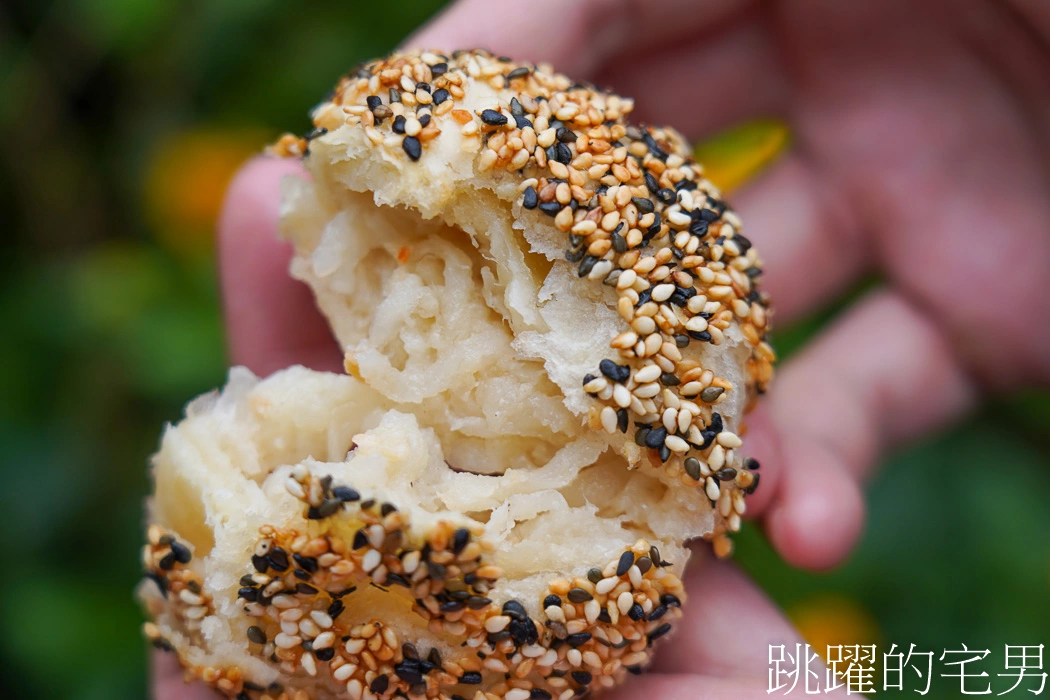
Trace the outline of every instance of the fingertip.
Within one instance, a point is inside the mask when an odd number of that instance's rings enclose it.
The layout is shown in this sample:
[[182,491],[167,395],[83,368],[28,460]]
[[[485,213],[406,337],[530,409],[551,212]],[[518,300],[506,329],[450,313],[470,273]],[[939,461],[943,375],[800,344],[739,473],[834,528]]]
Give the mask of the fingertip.
[[841,563],[855,545],[862,530],[866,508],[859,484],[838,464],[813,455],[808,463],[785,477],[784,492],[766,516],[765,529],[773,546],[789,564],[801,568],[820,571],[828,569]]
[[200,682],[187,683],[184,678],[184,673],[173,653],[154,651],[152,655],[152,697],[156,700],[216,700],[216,693]]

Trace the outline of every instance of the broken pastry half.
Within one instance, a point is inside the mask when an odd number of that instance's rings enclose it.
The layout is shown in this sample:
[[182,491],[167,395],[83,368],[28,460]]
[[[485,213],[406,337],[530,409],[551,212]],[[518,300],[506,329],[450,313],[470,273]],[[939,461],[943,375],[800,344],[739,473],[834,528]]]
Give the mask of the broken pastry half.
[[301,159],[307,174],[284,182],[281,229],[296,251],[290,273],[310,286],[344,353],[345,375],[292,367],[260,380],[244,368],[232,368],[226,388],[191,402],[182,421],[167,429],[155,458],[141,596],[149,616],[145,631],[157,646],[175,653],[190,678],[201,678],[226,695],[240,699],[319,698],[566,699],[609,688],[646,667],[686,604],[681,580],[691,540],[706,539],[724,557],[759,475],[742,444],[745,413],[770,380],[774,355],[766,341],[769,301],[757,285],[761,263],[734,215],[674,130],[629,124],[632,101],[536,66],[473,52],[397,54],[362,65],[312,112],[315,130],[306,137],[285,136],[271,149],[279,156]]

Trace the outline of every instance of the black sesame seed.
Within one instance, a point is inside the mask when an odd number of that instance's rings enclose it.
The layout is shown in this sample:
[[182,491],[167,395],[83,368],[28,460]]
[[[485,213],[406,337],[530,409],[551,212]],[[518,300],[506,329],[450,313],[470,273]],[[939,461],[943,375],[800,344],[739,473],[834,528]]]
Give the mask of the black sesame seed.
[[342,601],[337,599],[330,604],[327,610],[327,614],[334,620],[340,616],[345,609],[345,605]]
[[483,122],[493,126],[502,126],[508,123],[508,118],[498,111],[490,109],[484,109],[480,115]]
[[635,443],[640,446],[646,446],[646,442],[650,429],[648,428],[642,428],[636,431],[635,438]]
[[366,99],[366,103],[369,109],[374,111],[378,107],[382,104],[382,99],[378,96],[367,96]]
[[[602,608],[597,619],[605,623],[610,623],[612,622],[607,609],[606,608]],[[623,640],[629,643],[629,640]]]
[[745,459],[744,464],[745,468],[752,471],[760,469],[760,463],[756,459],[748,457],[750,458]]
[[565,641],[572,647],[577,647],[591,640],[592,636],[589,632],[579,632],[581,633],[572,634],[567,637]]
[[368,545],[368,538],[364,528],[362,528],[356,532],[352,542],[352,549],[357,550],[363,548]]
[[523,116],[525,113],[524,109],[520,102],[516,97],[512,97],[510,101],[510,111],[513,116]]
[[405,660],[395,665],[394,670],[397,676],[405,682],[411,685],[422,682],[423,678],[419,664],[409,660]]
[[721,481],[729,481],[734,479],[737,473],[736,469],[731,467],[727,467],[717,471],[715,475]]
[[394,133],[399,134],[405,134],[405,126],[406,120],[403,115],[397,115],[392,124],[392,129]]
[[587,573],[587,579],[593,583],[597,583],[599,581],[603,578],[601,570],[597,568],[590,568]]
[[613,232],[611,235],[611,239],[614,250],[621,254],[627,251],[627,243],[625,238],[617,232]]
[[332,492],[334,497],[344,502],[354,502],[360,500],[360,494],[352,488],[347,486],[337,486]]
[[617,411],[617,427],[621,433],[626,433],[628,428],[628,422],[629,418],[626,408],[619,408]]
[[650,191],[650,192],[654,194],[660,189],[659,184],[655,176],[653,176],[650,172],[646,171],[644,175],[644,179],[647,187]]
[[254,580],[251,574],[243,575],[239,581],[240,586],[245,587],[251,587],[256,585]]
[[700,480],[702,475],[701,472],[701,465],[698,459],[694,457],[689,457],[684,462],[684,469],[689,476],[695,480]]
[[532,122],[527,118],[521,115],[514,115],[515,124],[519,129],[523,129],[533,127]]
[[578,275],[581,279],[589,274],[599,259],[598,257],[591,255],[587,255],[580,264],[578,270]]
[[420,124],[424,127],[428,126],[432,119],[431,115],[427,113],[420,116],[418,120],[419,120]]
[[269,567],[269,561],[266,556],[252,555],[252,561],[253,567],[260,573],[265,573]]
[[578,588],[571,588],[566,597],[573,603],[584,603],[593,599],[593,596],[585,590],[577,587]]
[[238,592],[238,597],[247,601],[252,602],[258,599],[259,592],[257,589],[249,587],[243,587]]
[[513,600],[508,600],[502,607],[502,613],[516,620],[523,620],[527,619],[527,614],[523,606],[519,601]]
[[311,585],[304,583],[298,583],[296,587],[296,592],[300,594],[309,595],[314,595],[318,593],[318,589]]
[[443,665],[442,659],[440,653],[437,648],[432,648],[428,654],[427,659],[428,663],[436,669],[440,669]]
[[642,620],[645,614],[644,610],[640,604],[634,603],[630,608],[628,612],[628,616],[634,621],[638,621]]
[[447,572],[445,566],[434,562],[428,562],[428,571],[431,578],[436,579],[444,579]]
[[297,578],[301,580],[310,580],[312,575],[308,572],[301,569],[295,569],[292,574]]
[[464,609],[465,603],[461,601],[453,600],[440,604],[439,609],[441,613],[450,613],[457,612]]
[[617,576],[622,576],[626,574],[634,563],[635,557],[634,553],[628,550],[622,553],[617,564],[616,573]]
[[526,66],[522,66],[515,69],[506,75],[508,80],[512,80],[520,78],[527,76],[530,72],[530,68]]
[[268,641],[265,632],[260,627],[252,625],[247,630],[247,636],[250,641],[257,644],[264,644]]
[[659,381],[666,386],[677,386],[680,384],[680,380],[677,376],[672,373],[666,373],[666,372],[660,375]]
[[552,696],[550,692],[539,688],[534,688],[530,691],[529,700],[552,700]]
[[435,78],[447,72],[448,68],[448,64],[445,62],[441,62],[430,66],[431,73]]
[[554,199],[552,201],[539,204],[539,209],[544,213],[552,217],[556,216],[562,210],[562,205]]
[[534,187],[530,186],[526,188],[523,194],[523,202],[522,204],[525,209],[535,209],[538,203],[538,194]]
[[752,484],[745,489],[745,494],[749,495],[753,494],[758,487],[760,480],[760,474],[754,474],[754,478]]
[[158,563],[159,567],[164,570],[171,570],[174,566],[176,562],[176,557],[174,552],[170,552],[163,556]]
[[305,570],[312,573],[317,571],[318,566],[316,558],[303,556],[297,553],[293,554],[293,558],[300,567]]
[[653,156],[661,160],[667,160],[668,155],[660,146],[653,136],[647,131],[642,134],[643,143],[644,142]]
[[369,688],[372,693],[380,694],[385,693],[389,686],[389,680],[388,676],[384,674],[376,677],[371,683]]
[[460,684],[469,684],[474,685],[482,683],[482,676],[480,672],[472,671],[468,671],[463,673],[459,680]]
[[564,143],[559,142],[555,146],[555,160],[567,165],[572,161],[572,152],[568,146]]
[[677,200],[677,196],[674,190],[667,188],[662,188],[655,193],[657,198],[663,203],[669,205],[674,204]]
[[665,427],[660,426],[651,430],[648,434],[645,441],[646,446],[654,449],[663,446],[665,440],[667,435],[667,431]]
[[331,661],[334,657],[335,649],[332,647],[328,647],[319,650],[315,650],[314,654],[318,660],[323,661]]
[[543,607],[545,608],[553,606],[557,607],[561,607],[562,601],[559,595],[551,594],[546,596],[543,602]]
[[626,365],[619,365],[609,359],[603,359],[599,365],[599,369],[602,374],[611,380],[622,383],[627,381],[630,377],[630,367]]
[[472,595],[466,601],[467,607],[473,610],[483,609],[492,603],[491,599],[482,596]]
[[468,543],[470,538],[470,532],[465,528],[461,528],[456,530],[453,537],[453,553],[458,554],[464,549]]
[[671,451],[666,445],[662,445],[659,449],[658,452],[661,462],[667,462],[671,455]]
[[691,234],[698,236],[703,236],[707,234],[708,230],[708,223],[703,220],[695,220],[690,223],[688,230]]
[[704,342],[711,342],[712,337],[709,331],[705,330],[706,331],[687,331],[687,334],[693,339],[698,340]]
[[376,503],[375,499],[367,499],[360,504],[361,509],[366,510],[370,510]]
[[191,561],[192,555],[189,549],[180,542],[173,540],[170,544],[171,552],[175,555],[175,560],[179,563],[186,564]]
[[649,555],[651,560],[658,566],[661,560],[661,556],[659,550],[654,544],[650,549]]
[[416,161],[421,157],[421,144],[417,138],[412,136],[407,136],[402,140],[402,145],[404,150],[411,160]]
[[650,643],[658,639],[666,634],[670,631],[671,627],[671,623],[665,623],[654,630],[648,635],[648,639]]
[[592,676],[589,672],[583,671],[574,671],[570,674],[574,681],[575,681],[581,685],[588,685],[592,680]]
[[643,575],[651,569],[653,564],[649,556],[644,556],[639,558],[636,562],[636,564]]
[[389,88],[388,94],[389,102],[392,103],[396,103],[401,102],[401,95],[400,91],[395,88]]
[[318,514],[322,519],[329,517],[342,507],[342,501],[336,498],[331,499],[326,499],[318,509]]
[[660,605],[652,610],[649,615],[648,618],[649,621],[655,621],[660,619],[667,613],[668,609],[667,605]]
[[712,418],[708,428],[716,433],[720,433],[724,430],[724,426],[722,417],[720,413],[716,412],[712,414]]
[[677,597],[672,594],[663,594],[661,597],[661,603],[670,607],[681,607],[681,601]]
[[435,105],[439,105],[446,101],[450,96],[448,89],[440,88],[434,92],[432,96],[432,100]]

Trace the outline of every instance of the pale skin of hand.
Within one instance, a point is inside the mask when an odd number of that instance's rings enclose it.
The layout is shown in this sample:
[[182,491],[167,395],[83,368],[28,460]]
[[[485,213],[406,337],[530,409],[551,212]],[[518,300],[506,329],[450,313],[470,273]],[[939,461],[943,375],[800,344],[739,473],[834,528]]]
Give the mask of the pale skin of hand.
[[[799,0],[788,2],[745,0],[533,0],[529,3],[462,0],[421,30],[407,45],[449,50],[480,45],[518,59],[551,62],[557,70],[637,98],[636,120],[671,124],[693,139],[751,116],[780,116],[793,127],[794,148],[760,179],[731,198],[765,262],[763,282],[774,298],[777,323],[783,324],[819,307],[872,270],[884,280],[782,368],[763,404],[752,415],[747,450],[762,461],[762,487],[748,500],[749,516],[759,518],[774,547],[791,564],[820,570],[840,562],[856,541],[865,515],[860,485],[883,453],[973,412],[982,394],[1050,383],[1050,116],[1050,5],[1037,0]],[[341,355],[305,287],[286,276],[290,250],[276,239],[278,181],[301,170],[295,163],[258,159],[245,166],[231,187],[220,223],[221,268],[232,360],[263,375],[294,363],[339,371]],[[780,613],[733,565],[704,561],[686,576],[694,594],[675,637],[664,647],[653,671],[606,697],[719,698],[767,697],[768,643],[793,645],[799,638]],[[155,695],[161,700],[212,698],[205,687],[184,685],[172,658],[157,657]]]

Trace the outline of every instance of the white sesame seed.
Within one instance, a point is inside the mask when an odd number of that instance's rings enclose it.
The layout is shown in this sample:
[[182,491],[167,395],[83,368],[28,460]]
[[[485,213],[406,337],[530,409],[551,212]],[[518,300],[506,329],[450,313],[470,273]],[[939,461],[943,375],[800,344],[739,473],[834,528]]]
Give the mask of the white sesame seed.
[[504,700],[528,700],[530,696],[530,692],[531,691],[519,688],[513,688],[508,690],[504,696]]
[[580,666],[582,663],[582,653],[577,649],[573,648],[568,651],[566,655],[566,659],[571,666],[576,667]]
[[352,655],[359,654],[365,647],[367,643],[367,640],[363,638],[352,638],[347,641],[344,647],[347,654]]
[[703,387],[701,383],[697,381],[691,381],[682,386],[680,393],[684,396],[693,396],[697,395],[702,391]]
[[660,393],[661,389],[660,385],[653,381],[652,383],[644,384],[634,389],[634,395],[641,399],[645,399],[655,397]]
[[709,476],[705,480],[705,491],[708,497],[712,500],[717,500],[720,495],[720,489],[716,480]]
[[688,443],[683,439],[675,435],[668,435],[665,439],[664,443],[668,449],[674,452],[681,453],[688,451],[689,447]]
[[594,624],[601,612],[601,607],[597,600],[592,599],[592,600],[586,602],[584,606],[584,612],[587,623]]
[[632,606],[634,601],[630,591],[623,591],[618,597],[616,603],[619,613],[626,615]]
[[628,571],[628,576],[631,583],[636,589],[641,586],[643,578],[641,571],[637,565],[633,565]]
[[724,447],[729,448],[738,448],[743,444],[741,438],[733,432],[724,431],[719,433],[716,437],[717,442]]
[[272,605],[277,608],[284,609],[295,607],[299,604],[296,599],[288,595],[278,595],[272,599]]
[[700,316],[695,316],[686,321],[685,327],[687,331],[700,332],[707,330],[708,326],[707,320]]
[[305,498],[305,492],[301,484],[292,478],[286,479],[285,486],[286,490],[293,496],[299,499]]
[[591,271],[588,275],[588,279],[593,280],[603,279],[612,270],[613,262],[606,260],[602,260],[595,264]]
[[602,578],[595,586],[596,593],[603,595],[608,593],[620,582],[618,577]]
[[536,665],[546,667],[553,666],[558,660],[558,652],[553,649],[548,649],[541,657],[537,658]]
[[312,645],[314,649],[321,649],[329,647],[333,645],[336,637],[332,631],[325,631],[313,639]]
[[615,403],[620,407],[625,408],[631,405],[631,393],[623,384],[616,384],[613,389],[613,398]]
[[321,633],[320,628],[309,618],[305,618],[300,621],[298,627],[301,632],[307,637],[314,637]]
[[687,409],[683,409],[678,413],[677,428],[684,433],[688,430],[693,418],[693,414]]
[[661,373],[660,367],[654,364],[650,364],[636,371],[634,375],[635,382],[639,384],[647,384],[658,379]]
[[712,447],[707,460],[710,467],[713,471],[717,471],[723,467],[725,462],[725,453],[724,449],[721,445],[717,444]]
[[350,663],[346,663],[341,666],[332,673],[334,679],[341,682],[349,679],[358,668],[356,664]]
[[305,653],[301,656],[300,662],[304,670],[306,670],[307,674],[311,676],[316,676],[317,672],[316,662],[314,656],[309,653]]
[[289,635],[282,632],[277,634],[274,638],[274,643],[277,647],[287,649],[293,648],[297,646],[301,643],[301,637]]
[[554,621],[565,622],[565,617],[564,610],[559,606],[550,606],[545,609],[545,613],[548,619]]
[[674,284],[660,284],[653,288],[651,295],[654,301],[661,302],[665,301],[671,297],[676,288]]
[[669,407],[664,410],[661,422],[668,431],[673,433],[675,431],[677,422],[678,412],[675,408]]
[[404,556],[402,560],[402,569],[405,574],[411,575],[417,569],[421,556],[421,552],[418,550],[413,550]]
[[381,563],[382,557],[381,553],[377,550],[370,548],[363,558],[362,563],[362,569],[366,572],[370,572],[374,569]]
[[508,626],[511,620],[510,616],[497,615],[488,618],[484,624],[486,631],[493,633],[500,632]]
[[546,648],[535,643],[521,648],[522,655],[528,658],[536,658],[541,656],[547,652]]
[[641,336],[646,336],[652,333],[656,330],[656,326],[655,322],[651,317],[643,316],[637,316],[631,323],[632,328]]
[[634,284],[637,279],[637,273],[632,269],[625,269],[622,273],[617,282],[617,289],[622,290],[626,289]]
[[596,669],[601,668],[602,664],[601,659],[596,652],[589,650],[582,654],[584,664]]
[[351,699],[352,700],[361,700],[364,690],[363,685],[359,679],[352,679],[347,684],[347,692]]

